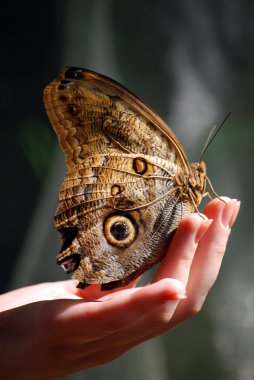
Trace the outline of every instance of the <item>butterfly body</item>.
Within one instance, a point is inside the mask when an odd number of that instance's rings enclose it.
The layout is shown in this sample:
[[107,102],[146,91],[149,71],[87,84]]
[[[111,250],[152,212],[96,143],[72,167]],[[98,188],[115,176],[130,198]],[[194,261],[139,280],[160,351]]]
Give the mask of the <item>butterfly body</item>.
[[59,193],[59,203],[55,218],[55,224],[62,241],[62,246],[56,260],[67,273],[72,273],[74,278],[79,279],[79,287],[85,287],[90,284],[102,284],[102,289],[109,289],[127,284],[162,259],[167,245],[182,218],[196,209],[205,191],[206,168],[203,162],[189,165],[181,146],[174,134],[150,108],[119,84],[101,75],[80,68],[68,68],[63,70],[58,78],[45,88],[44,99],[47,112],[65,155],[68,170]]

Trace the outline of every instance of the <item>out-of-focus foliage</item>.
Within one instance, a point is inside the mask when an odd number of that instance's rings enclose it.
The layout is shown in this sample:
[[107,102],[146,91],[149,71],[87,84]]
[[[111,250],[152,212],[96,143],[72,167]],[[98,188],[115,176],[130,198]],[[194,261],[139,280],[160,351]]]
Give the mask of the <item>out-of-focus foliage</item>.
[[53,149],[55,145],[55,140],[52,134],[48,128],[45,128],[45,124],[35,121],[28,121],[21,127],[20,136],[20,145],[22,149],[24,155],[30,165],[32,169],[34,174],[38,180],[43,181],[45,178],[52,162],[53,156]]

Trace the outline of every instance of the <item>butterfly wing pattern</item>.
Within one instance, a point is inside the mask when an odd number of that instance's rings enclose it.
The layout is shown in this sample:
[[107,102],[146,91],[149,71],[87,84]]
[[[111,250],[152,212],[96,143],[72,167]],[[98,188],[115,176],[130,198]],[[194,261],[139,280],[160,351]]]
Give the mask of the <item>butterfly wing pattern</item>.
[[196,209],[201,200],[205,190],[206,168],[203,162],[190,165],[178,140],[168,126],[147,105],[118,83],[104,76],[85,69],[69,67],[62,70],[58,78],[48,85],[44,91],[44,101],[47,113],[58,138],[66,159],[67,173],[59,193],[59,203],[55,216],[55,225],[61,237],[61,248],[56,261],[79,282],[78,287],[83,288],[91,284],[101,284],[102,291],[126,285],[162,259],[165,253],[165,248],[182,218]]

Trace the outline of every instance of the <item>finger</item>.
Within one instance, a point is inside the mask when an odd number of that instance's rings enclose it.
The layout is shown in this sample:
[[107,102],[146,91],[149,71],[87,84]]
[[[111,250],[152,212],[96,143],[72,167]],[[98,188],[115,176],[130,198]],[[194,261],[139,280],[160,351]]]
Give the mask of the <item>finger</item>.
[[193,262],[187,288],[187,299],[180,303],[171,322],[172,325],[177,323],[189,317],[198,313],[202,306],[209,291],[213,285],[218,275],[226,248],[227,243],[231,228],[237,216],[241,204],[235,200],[224,198],[226,204],[219,199],[215,199],[207,205],[204,211],[207,217],[213,219],[212,225],[199,242],[196,254]]
[[[133,320],[130,307],[128,308],[127,319],[127,323],[122,324],[122,320],[116,322],[111,319],[109,324],[106,328],[107,333],[97,338],[87,342],[87,337],[80,341],[80,351],[85,355],[98,354],[98,352],[113,352],[115,348],[127,350],[127,346],[132,345],[138,340],[143,339],[153,331],[155,331],[160,327],[164,326],[166,327],[174,312],[179,299],[182,298],[184,291],[183,285],[175,280],[165,279],[155,284],[146,286],[146,287],[132,293],[135,297],[138,296],[135,308],[139,310],[134,319]],[[154,296],[161,299],[160,303],[154,300]],[[147,299],[148,292],[152,299]],[[182,294],[178,294],[180,290]],[[149,307],[146,306],[150,303]]]
[[[184,286],[176,280],[170,279],[165,279],[152,285],[146,286],[146,289],[151,289],[156,285],[157,289],[160,293],[159,287],[164,287],[164,292],[165,290],[167,295],[170,288],[172,293],[172,285],[177,285],[173,294],[172,300],[167,298],[162,303],[155,307],[151,307],[149,311],[143,312],[141,313],[141,317],[136,319],[136,323],[130,323],[123,329],[118,329],[113,333],[102,338],[99,342],[99,349],[102,356],[105,354],[105,346],[106,348],[106,355],[109,353],[118,352],[118,356],[122,349],[124,352],[138,344],[148,339],[148,337],[154,337],[158,335],[158,331],[168,331],[168,324],[175,310],[178,303],[178,299],[184,298]],[[83,347],[82,352],[86,352],[92,357],[98,354],[98,341],[89,343],[89,348],[85,350],[85,344]],[[146,302],[143,296],[139,302]],[[179,289],[182,292],[179,294]],[[178,293],[174,292],[178,291]]]
[[173,302],[175,307],[179,299],[185,294],[185,289],[179,281],[167,279],[154,284],[138,289],[129,289],[104,297],[103,302],[90,302],[67,300],[54,301],[54,304],[48,305],[49,310],[44,310],[47,316],[52,315],[51,319],[46,317],[47,325],[53,323],[52,331],[57,335],[57,340],[90,342],[118,332],[127,328],[137,323],[147,313],[167,301]]
[[[204,211],[207,217],[214,220],[213,224],[201,239],[195,256],[193,260],[187,291],[187,298],[179,302],[175,313],[167,325],[162,323],[161,326],[151,330],[147,335],[142,337],[134,343],[137,344],[166,332],[180,322],[189,317],[196,314],[202,306],[207,294],[217,277],[225,250],[228,237],[230,230],[236,219],[240,206],[240,202],[227,198],[223,198],[227,205],[226,205],[217,198],[208,204]],[[216,236],[217,242],[213,240]]]
[[177,279],[186,285],[188,281],[189,274],[193,258],[197,248],[198,242],[210,226],[211,221],[204,218],[197,214],[192,214],[183,219],[180,223],[176,233],[168,249],[168,251],[152,281],[155,282],[163,278],[173,278]]
[[5,293],[1,295],[0,311],[11,309],[25,305],[31,303],[40,301],[56,299],[65,298],[79,299],[79,297],[70,291],[72,281],[61,281],[57,282],[51,282],[38,284],[25,287],[21,288]]

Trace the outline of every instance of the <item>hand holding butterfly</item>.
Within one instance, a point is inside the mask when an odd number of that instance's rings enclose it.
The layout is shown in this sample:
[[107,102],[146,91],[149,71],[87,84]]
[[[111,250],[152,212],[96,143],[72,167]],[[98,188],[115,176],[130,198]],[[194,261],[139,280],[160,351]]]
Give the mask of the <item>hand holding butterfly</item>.
[[39,284],[20,289],[4,294],[0,297],[0,335],[1,339],[0,358],[1,374],[5,380],[12,379],[56,379],[64,375],[108,362],[116,358],[137,344],[170,330],[174,326],[197,313],[201,308],[209,291],[217,277],[231,228],[237,216],[240,206],[239,202],[225,198],[225,203],[216,198],[206,206],[204,213],[207,219],[203,219],[197,214],[193,214],[183,219],[163,261],[159,267],[150,285],[138,288],[133,283],[126,288],[110,292],[101,292],[99,286],[91,286],[85,290],[76,289],[72,281]]

